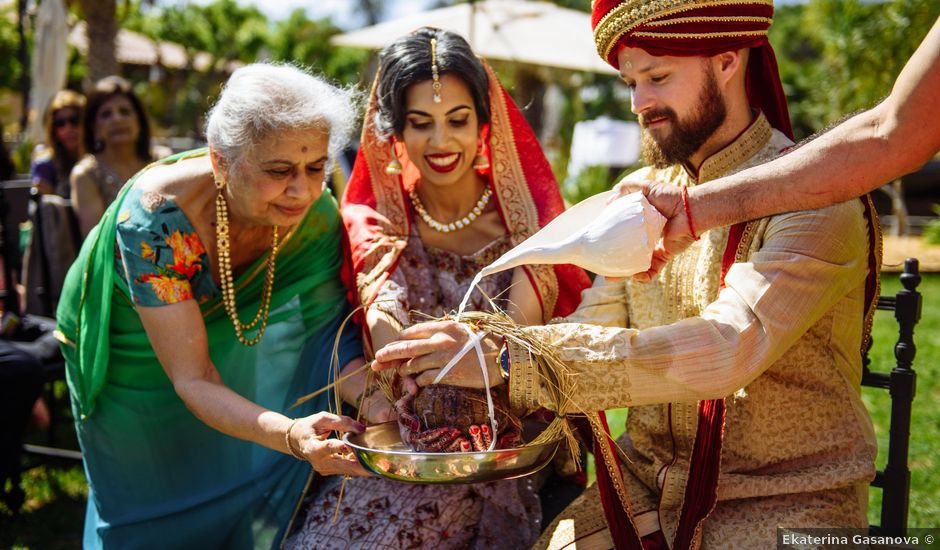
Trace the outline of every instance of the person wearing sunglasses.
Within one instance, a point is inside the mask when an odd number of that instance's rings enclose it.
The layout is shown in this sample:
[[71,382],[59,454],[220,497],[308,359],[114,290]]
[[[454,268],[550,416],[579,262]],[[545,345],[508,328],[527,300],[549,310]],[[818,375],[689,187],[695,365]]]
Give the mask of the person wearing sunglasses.
[[30,169],[30,176],[34,185],[41,194],[55,194],[69,199],[71,193],[69,178],[71,171],[82,155],[82,115],[85,104],[85,96],[71,90],[62,90],[55,95],[46,111],[45,122],[45,140],[46,148],[35,157]]

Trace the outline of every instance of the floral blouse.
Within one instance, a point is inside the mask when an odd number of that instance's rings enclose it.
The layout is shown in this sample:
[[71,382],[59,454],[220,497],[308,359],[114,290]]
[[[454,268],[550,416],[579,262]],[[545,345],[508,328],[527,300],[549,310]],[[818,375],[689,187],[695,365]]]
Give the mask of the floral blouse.
[[118,270],[126,279],[134,304],[147,307],[162,306],[195,299],[201,304],[220,294],[219,290],[212,278],[207,251],[185,213],[171,200],[155,192],[131,189],[122,206],[117,225],[116,260]]

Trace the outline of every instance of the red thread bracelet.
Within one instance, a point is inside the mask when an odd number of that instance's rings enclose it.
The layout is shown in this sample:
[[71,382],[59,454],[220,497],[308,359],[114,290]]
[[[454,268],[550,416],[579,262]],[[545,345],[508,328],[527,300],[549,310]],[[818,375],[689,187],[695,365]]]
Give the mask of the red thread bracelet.
[[697,242],[700,238],[696,233],[694,229],[692,217],[691,210],[688,198],[688,191],[686,185],[681,185],[681,195],[685,213],[686,214],[689,230],[692,237]]

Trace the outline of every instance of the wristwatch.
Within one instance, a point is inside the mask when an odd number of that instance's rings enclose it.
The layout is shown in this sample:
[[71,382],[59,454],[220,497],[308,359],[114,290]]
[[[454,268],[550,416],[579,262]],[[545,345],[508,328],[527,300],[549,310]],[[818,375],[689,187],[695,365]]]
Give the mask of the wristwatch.
[[510,374],[510,359],[509,354],[508,343],[504,343],[500,349],[499,356],[499,362],[500,370],[503,380],[508,383]]

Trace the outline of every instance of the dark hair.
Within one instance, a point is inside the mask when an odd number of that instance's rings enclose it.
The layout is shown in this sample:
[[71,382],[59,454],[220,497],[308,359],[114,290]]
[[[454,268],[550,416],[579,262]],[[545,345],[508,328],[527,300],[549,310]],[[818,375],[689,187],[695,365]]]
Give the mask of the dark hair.
[[139,127],[139,134],[136,146],[134,151],[140,159],[146,161],[151,160],[150,127],[144,108],[140,100],[133,91],[129,82],[119,76],[110,76],[97,81],[88,96],[84,116],[84,142],[87,152],[96,153],[101,152],[95,138],[95,120],[98,112],[106,101],[116,96],[124,96],[131,102],[136,114]]
[[407,89],[412,85],[432,78],[432,61],[430,39],[437,38],[436,55],[439,75],[452,74],[460,78],[467,86],[473,98],[480,125],[490,121],[488,93],[488,76],[481,62],[472,51],[468,43],[460,36],[451,32],[429,27],[423,27],[410,34],[398,39],[383,50],[380,55],[380,77],[377,90],[378,108],[374,121],[379,135],[386,138],[392,135],[401,135],[405,124],[406,100]]

